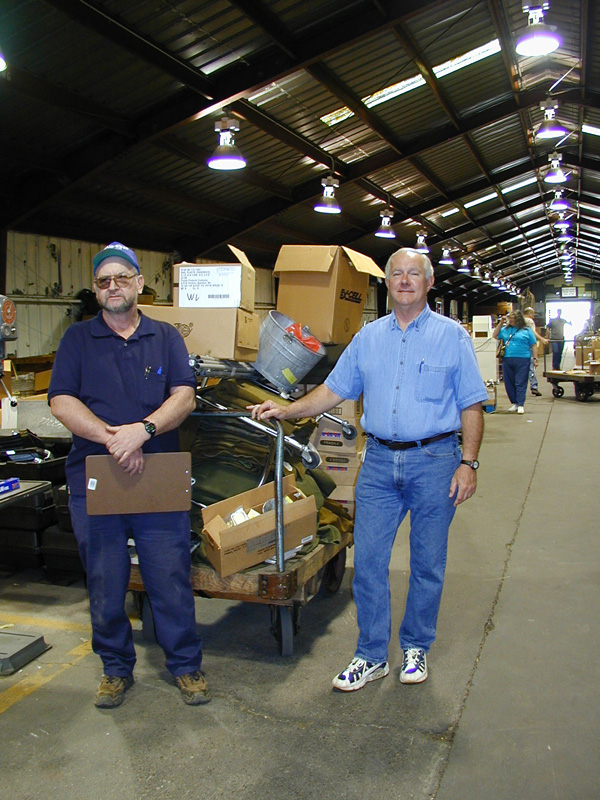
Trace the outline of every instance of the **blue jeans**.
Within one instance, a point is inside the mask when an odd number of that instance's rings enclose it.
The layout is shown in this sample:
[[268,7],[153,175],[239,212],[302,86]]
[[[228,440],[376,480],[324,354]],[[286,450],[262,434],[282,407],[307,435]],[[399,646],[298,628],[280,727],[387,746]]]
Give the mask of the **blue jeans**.
[[131,625],[124,607],[130,572],[130,557],[127,545],[128,538],[134,538],[142,577],[153,613],[157,640],[165,652],[167,668],[175,677],[199,669],[202,657],[200,640],[196,632],[194,597],[190,582],[190,534],[189,513],[181,512],[94,516],[87,516],[85,496],[70,496],[69,507],[80,554],[86,572],[92,624],[92,648],[102,658],[105,674],[124,677],[131,674],[136,661]]
[[538,389],[538,381],[536,373],[536,369],[533,355],[530,359],[529,373],[529,377],[530,387],[532,391]]
[[411,520],[410,541],[410,577],[405,611],[399,634],[401,648],[418,647],[428,651],[435,638],[437,619],[443,586],[447,552],[448,529],[455,513],[454,498],[448,498],[450,482],[461,458],[457,437],[453,436],[422,447],[394,451],[368,438],[365,461],[360,471],[355,493],[356,500],[354,569],[353,592],[356,605],[359,634],[355,656],[374,662],[387,660],[391,629],[391,603],[389,581],[389,562],[398,527],[409,511]]
[[551,341],[552,355],[552,370],[560,370],[562,357],[563,352],[565,343],[563,339],[562,341]]
[[530,364],[530,358],[525,358],[505,357],[502,362],[503,378],[507,395],[511,403],[520,406],[524,406],[526,397],[527,386]]

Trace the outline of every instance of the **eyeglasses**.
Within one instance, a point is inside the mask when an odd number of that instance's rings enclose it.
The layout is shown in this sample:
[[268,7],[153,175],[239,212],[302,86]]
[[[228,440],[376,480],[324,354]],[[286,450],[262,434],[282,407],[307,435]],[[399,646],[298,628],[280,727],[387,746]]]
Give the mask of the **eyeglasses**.
[[125,288],[130,284],[131,280],[137,277],[137,273],[130,275],[125,274],[113,275],[94,279],[94,282],[99,289],[104,290],[109,288],[112,281],[114,281],[116,288]]

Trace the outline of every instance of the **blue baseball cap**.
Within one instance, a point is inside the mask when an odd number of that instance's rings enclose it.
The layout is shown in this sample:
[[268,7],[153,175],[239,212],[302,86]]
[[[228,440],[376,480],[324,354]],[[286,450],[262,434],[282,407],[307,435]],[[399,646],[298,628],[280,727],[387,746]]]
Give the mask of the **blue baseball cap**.
[[93,273],[95,275],[102,262],[108,258],[113,257],[117,257],[128,261],[140,274],[140,270],[135,252],[121,243],[117,242],[112,242],[93,257]]

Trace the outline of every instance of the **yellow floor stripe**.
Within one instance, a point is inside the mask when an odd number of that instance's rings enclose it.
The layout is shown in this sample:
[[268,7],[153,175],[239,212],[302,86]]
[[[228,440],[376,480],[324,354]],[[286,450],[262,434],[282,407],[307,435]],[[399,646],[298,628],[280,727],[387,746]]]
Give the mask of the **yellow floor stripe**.
[[61,665],[52,672],[48,672],[44,674],[43,670],[24,678],[10,688],[0,693],[0,715],[13,705],[39,689],[65,671],[73,666],[92,652],[90,640],[79,645],[67,653],[66,658],[70,659],[69,662]]
[[0,625],[7,624],[22,625],[48,629],[90,633],[92,625],[76,623],[60,620],[34,616],[5,613],[0,610]]

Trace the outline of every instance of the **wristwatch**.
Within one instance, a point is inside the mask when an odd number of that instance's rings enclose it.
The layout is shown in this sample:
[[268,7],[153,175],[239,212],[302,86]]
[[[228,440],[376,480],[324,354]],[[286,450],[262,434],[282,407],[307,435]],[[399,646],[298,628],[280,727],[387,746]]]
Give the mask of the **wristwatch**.
[[472,468],[473,470],[477,470],[479,467],[479,461],[477,460],[461,460],[461,462],[460,463],[468,466]]
[[144,426],[146,431],[150,436],[150,438],[153,438],[156,433],[156,425],[150,421],[148,420],[142,420],[142,422]]

